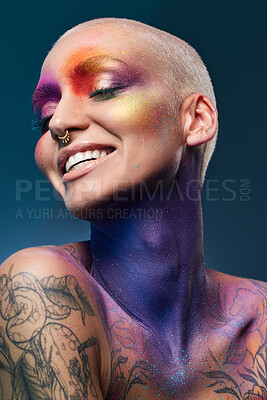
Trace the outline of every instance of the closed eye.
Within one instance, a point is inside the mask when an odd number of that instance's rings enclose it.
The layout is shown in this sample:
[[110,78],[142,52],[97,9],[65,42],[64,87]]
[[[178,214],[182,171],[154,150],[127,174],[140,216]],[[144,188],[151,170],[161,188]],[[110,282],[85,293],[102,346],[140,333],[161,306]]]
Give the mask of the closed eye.
[[124,89],[120,86],[116,86],[118,87],[105,88],[103,87],[99,88],[95,88],[95,90],[89,94],[89,98],[95,97],[99,97],[101,101],[102,100],[106,100],[115,97],[115,92],[116,92],[121,89]]

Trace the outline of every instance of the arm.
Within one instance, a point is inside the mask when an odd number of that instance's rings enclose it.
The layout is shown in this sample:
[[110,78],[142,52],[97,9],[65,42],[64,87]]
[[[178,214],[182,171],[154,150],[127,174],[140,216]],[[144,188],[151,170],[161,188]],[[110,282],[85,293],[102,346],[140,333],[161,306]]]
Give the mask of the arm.
[[80,267],[46,249],[25,249],[10,257],[0,268],[0,399],[26,399],[34,398],[59,400],[64,399],[76,400],[103,399],[99,381],[100,367],[100,346],[105,340],[90,278]]

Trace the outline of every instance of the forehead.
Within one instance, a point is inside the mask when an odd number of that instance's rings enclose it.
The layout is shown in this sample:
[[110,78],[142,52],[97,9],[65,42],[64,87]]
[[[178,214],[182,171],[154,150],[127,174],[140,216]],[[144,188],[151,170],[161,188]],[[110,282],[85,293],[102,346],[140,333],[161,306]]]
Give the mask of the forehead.
[[77,28],[66,34],[57,42],[46,58],[43,64],[41,73],[45,72],[52,69],[58,69],[68,62],[69,66],[77,64],[87,57],[92,57],[104,55],[119,59],[122,61],[135,61],[138,65],[138,61],[145,56],[144,49],[140,43],[138,46],[133,43],[131,36],[126,30],[119,26],[99,25],[95,25],[87,27]]

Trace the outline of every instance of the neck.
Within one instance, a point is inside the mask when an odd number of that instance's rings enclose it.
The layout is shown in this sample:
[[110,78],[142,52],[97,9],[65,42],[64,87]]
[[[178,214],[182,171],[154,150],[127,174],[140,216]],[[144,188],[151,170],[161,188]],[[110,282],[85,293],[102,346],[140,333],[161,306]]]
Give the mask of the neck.
[[182,332],[190,331],[190,327],[201,319],[201,306],[204,302],[206,283],[206,275],[203,263],[203,236],[202,213],[199,179],[199,163],[192,150],[188,151],[176,175],[176,179],[163,190],[155,190],[153,199],[146,197],[141,200],[119,203],[109,209],[109,218],[91,224],[91,235],[92,273],[95,278],[119,305],[129,314],[145,326],[154,331],[160,331],[165,335],[176,333],[183,342]]

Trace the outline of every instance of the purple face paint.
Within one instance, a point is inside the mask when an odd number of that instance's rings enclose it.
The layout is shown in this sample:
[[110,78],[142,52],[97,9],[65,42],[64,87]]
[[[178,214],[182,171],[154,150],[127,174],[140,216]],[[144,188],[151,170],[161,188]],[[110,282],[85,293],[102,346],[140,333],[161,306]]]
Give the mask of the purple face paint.
[[57,82],[53,81],[49,81],[48,79],[42,79],[39,83],[34,93],[32,100],[32,105],[35,116],[36,114],[39,118],[43,117],[42,112],[42,110],[45,104],[52,101],[59,102],[59,101],[61,97],[61,91],[59,86]]

